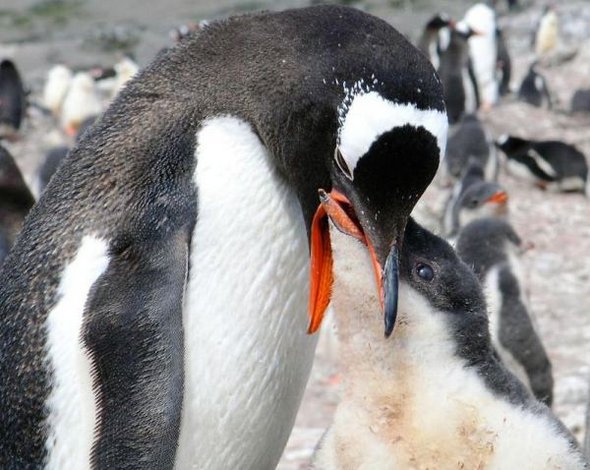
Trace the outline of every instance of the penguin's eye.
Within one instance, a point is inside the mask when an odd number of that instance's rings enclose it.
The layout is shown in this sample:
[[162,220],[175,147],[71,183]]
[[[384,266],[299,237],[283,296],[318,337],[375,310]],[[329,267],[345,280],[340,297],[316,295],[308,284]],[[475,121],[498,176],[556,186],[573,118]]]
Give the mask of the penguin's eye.
[[418,263],[415,268],[415,271],[418,277],[419,277],[423,280],[429,282],[433,280],[434,276],[434,271],[432,267],[424,263]]
[[353,176],[351,171],[350,171],[349,167],[341,153],[338,147],[336,147],[334,157],[339,168],[344,174],[348,179],[353,180]]

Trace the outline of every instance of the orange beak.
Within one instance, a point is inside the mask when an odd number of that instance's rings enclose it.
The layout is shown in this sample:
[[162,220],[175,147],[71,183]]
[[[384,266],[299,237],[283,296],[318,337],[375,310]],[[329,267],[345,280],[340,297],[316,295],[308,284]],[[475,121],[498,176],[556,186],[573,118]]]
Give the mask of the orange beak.
[[313,218],[311,230],[311,279],[309,303],[309,310],[310,322],[308,328],[308,334],[314,333],[319,329],[330,300],[333,281],[333,259],[330,241],[328,216],[339,230],[359,240],[368,247],[372,262],[382,306],[384,302],[384,294],[382,274],[383,270],[377,259],[373,246],[366,236],[354,213],[350,201],[341,193],[335,190],[327,193],[321,188],[319,191],[320,203]]
[[502,205],[506,204],[508,200],[508,194],[504,191],[498,191],[495,193],[487,199],[487,202],[490,202]]
[[74,124],[70,124],[65,128],[65,132],[69,137],[73,137],[72,138],[76,136],[78,130],[78,126]]

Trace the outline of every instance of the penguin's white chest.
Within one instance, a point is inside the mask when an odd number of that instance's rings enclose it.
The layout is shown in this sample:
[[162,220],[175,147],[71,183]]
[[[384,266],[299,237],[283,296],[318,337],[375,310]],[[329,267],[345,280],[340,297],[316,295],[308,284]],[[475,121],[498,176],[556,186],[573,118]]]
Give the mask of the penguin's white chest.
[[309,257],[306,232],[299,204],[292,190],[277,173],[267,150],[245,122],[233,117],[220,117],[208,121],[197,134],[195,184],[198,190],[198,217],[192,240],[189,272],[183,317],[185,340],[185,388],[180,439],[176,462],[176,469],[262,469],[275,467],[290,433],[313,360],[316,338],[306,335]]

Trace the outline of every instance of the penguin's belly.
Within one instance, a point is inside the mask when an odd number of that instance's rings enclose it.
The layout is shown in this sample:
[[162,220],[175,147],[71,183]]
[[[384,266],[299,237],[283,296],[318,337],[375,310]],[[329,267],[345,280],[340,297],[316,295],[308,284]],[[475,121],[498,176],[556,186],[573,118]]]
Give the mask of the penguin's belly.
[[176,462],[176,469],[263,469],[276,467],[291,430],[312,363],[316,338],[306,335],[309,257],[306,232],[299,204],[293,192],[277,173],[267,150],[245,122],[233,117],[220,117],[206,122],[197,135],[196,168],[194,179],[198,192],[198,217],[191,244],[190,268],[183,315],[185,340],[185,390],[180,438]]

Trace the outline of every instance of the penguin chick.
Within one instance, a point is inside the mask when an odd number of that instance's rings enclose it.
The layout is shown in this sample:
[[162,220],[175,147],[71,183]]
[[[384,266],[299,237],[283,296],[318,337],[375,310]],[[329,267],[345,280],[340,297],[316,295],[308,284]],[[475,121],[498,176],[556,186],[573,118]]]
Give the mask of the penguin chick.
[[52,113],[56,117],[60,115],[63,102],[70,87],[73,76],[72,71],[64,65],[59,64],[54,66],[49,70],[43,93],[43,103]]
[[553,399],[553,380],[551,363],[536,330],[528,308],[528,302],[524,290],[524,284],[518,255],[522,247],[521,239],[507,221],[494,218],[484,218],[466,225],[459,234],[456,247],[457,253],[462,260],[475,271],[487,295],[492,342],[504,364],[530,389],[537,399],[551,407]]
[[87,73],[83,72],[78,72],[72,80],[71,85],[65,98],[63,104],[61,119],[62,128],[71,136],[75,136],[83,121],[89,117],[99,115],[102,111],[102,106],[95,83],[91,76]]
[[6,138],[10,139],[15,138],[19,130],[26,108],[26,93],[19,73],[14,63],[10,60],[4,60],[0,62],[0,138]]
[[541,18],[535,35],[535,40],[534,44],[535,48],[535,52],[538,57],[541,57],[555,49],[558,43],[559,29],[559,19],[555,10],[552,6],[547,6]]
[[459,178],[470,160],[475,162],[483,168],[485,173],[485,179],[493,181],[496,180],[499,166],[496,150],[491,137],[475,114],[467,114],[461,120],[457,127],[449,137],[444,165],[446,177],[455,180]]
[[341,349],[343,369],[343,398],[336,411],[333,425],[319,445],[313,468],[325,470],[358,468],[383,469],[427,468],[546,469],[584,469],[584,459],[568,431],[545,405],[534,399],[526,389],[498,360],[490,340],[484,296],[474,273],[461,261],[446,242],[423,229],[410,219],[406,229],[400,267],[399,316],[392,336],[385,340],[379,316],[379,296],[372,284],[358,274],[371,272],[370,254],[363,244],[333,228],[331,233],[333,249],[356,253],[344,264],[334,262],[333,303]]
[[536,67],[537,63],[535,61],[530,67],[528,72],[522,82],[518,92],[519,99],[537,107],[546,107],[550,110],[552,107],[552,101],[546,79],[541,74],[537,72]]
[[474,181],[470,184],[464,179],[456,185],[460,186],[457,197],[451,197],[445,210],[444,225],[444,230],[447,237],[452,237],[456,236],[460,228],[474,220],[486,217],[506,217],[508,210],[508,196],[503,187],[496,183],[486,181],[482,179]]
[[583,192],[588,196],[588,166],[585,155],[574,146],[561,141],[554,140],[540,141],[528,140],[517,137],[505,135],[501,137],[496,144],[507,157],[507,170],[515,176],[532,182],[539,187],[553,191],[572,192]]

